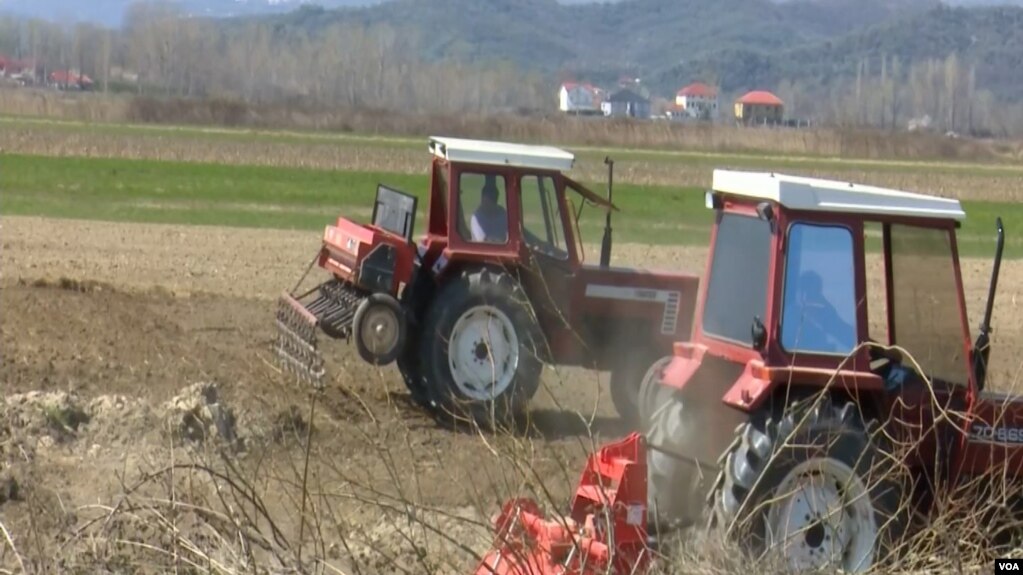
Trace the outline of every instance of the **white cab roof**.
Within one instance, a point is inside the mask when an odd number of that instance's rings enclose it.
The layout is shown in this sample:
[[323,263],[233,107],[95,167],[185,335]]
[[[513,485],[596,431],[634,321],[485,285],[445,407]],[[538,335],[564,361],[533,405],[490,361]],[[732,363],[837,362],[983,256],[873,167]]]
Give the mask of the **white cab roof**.
[[569,171],[574,165],[574,155],[564,150],[548,146],[528,145],[489,141],[440,137],[430,137],[429,146],[431,153],[451,161],[563,171]]
[[715,169],[713,175],[713,191],[773,201],[787,208],[801,210],[840,212],[962,220],[967,217],[958,200],[845,182],[764,172],[752,172]]

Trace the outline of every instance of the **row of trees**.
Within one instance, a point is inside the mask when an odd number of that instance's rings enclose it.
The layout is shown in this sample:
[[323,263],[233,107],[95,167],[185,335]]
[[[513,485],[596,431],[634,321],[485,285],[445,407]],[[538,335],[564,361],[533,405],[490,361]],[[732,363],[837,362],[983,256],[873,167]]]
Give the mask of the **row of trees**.
[[[550,79],[503,62],[472,62],[471,50],[464,61],[433,61],[419,55],[421,43],[413,32],[381,25],[364,26],[336,23],[323,26],[283,26],[267,20],[220,22],[182,17],[166,4],[136,4],[129,9],[123,30],[113,30],[85,24],[67,27],[35,21],[0,19],[0,53],[34,59],[51,68],[77,68],[94,79],[97,90],[130,90],[140,94],[191,97],[241,98],[251,102],[299,102],[322,106],[365,107],[423,112],[487,112],[519,109],[550,110],[555,103]],[[859,62],[854,76],[833,75],[825,81],[782,81],[775,88],[786,104],[787,115],[836,125],[905,128],[913,119],[930,118],[932,128],[966,133],[1023,134],[1023,105],[1001,103],[978,82],[976,66],[953,54],[944,60],[905,62],[887,55]],[[125,76],[124,69],[138,74]]]
[[1023,105],[1000,101],[979,83],[976,63],[964,61],[955,53],[942,60],[930,59],[906,63],[894,56],[882,55],[873,61],[860,60],[854,78],[834,81],[827,86],[808,86],[804,83],[783,81],[778,87],[778,93],[793,114],[818,118],[835,125],[850,127],[871,127],[903,129],[910,125],[965,134],[991,135],[1007,135],[1023,133]]
[[[35,59],[49,69],[75,68],[92,77],[98,90],[133,90],[140,94],[191,97],[242,98],[253,103],[299,101],[317,105],[367,107],[429,112],[484,111],[548,107],[551,99],[550,88],[541,76],[518,69],[507,62],[430,62],[418,55],[415,35],[383,25],[365,27],[335,23],[317,30],[277,26],[265,21],[229,23],[182,17],[169,5],[139,4],[130,7],[123,30],[112,30],[85,24],[66,28],[38,21],[0,20],[0,53]],[[121,70],[132,70],[129,87]]]

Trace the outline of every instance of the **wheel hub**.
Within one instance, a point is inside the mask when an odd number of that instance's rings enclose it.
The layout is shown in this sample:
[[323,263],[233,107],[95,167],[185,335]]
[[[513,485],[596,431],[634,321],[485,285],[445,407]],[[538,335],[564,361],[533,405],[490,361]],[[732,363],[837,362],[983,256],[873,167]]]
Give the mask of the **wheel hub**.
[[489,349],[485,342],[481,341],[477,341],[475,349],[475,356],[477,361],[481,362],[486,360],[489,356]]
[[769,516],[770,536],[775,544],[779,544],[790,566],[798,570],[835,566],[851,573],[869,569],[874,561],[874,547],[877,536],[877,527],[869,494],[862,482],[847,465],[834,459],[815,459],[796,466],[779,485],[775,492],[776,504],[772,506]]
[[397,344],[399,336],[399,320],[390,309],[383,306],[375,306],[367,311],[363,323],[364,329],[359,330],[366,348],[376,355],[384,355],[391,351]]
[[507,389],[514,377],[519,361],[519,343],[512,322],[504,312],[493,306],[476,306],[468,310],[456,321],[451,333],[448,345],[449,366],[454,383],[461,393],[472,400],[485,401],[497,397]]

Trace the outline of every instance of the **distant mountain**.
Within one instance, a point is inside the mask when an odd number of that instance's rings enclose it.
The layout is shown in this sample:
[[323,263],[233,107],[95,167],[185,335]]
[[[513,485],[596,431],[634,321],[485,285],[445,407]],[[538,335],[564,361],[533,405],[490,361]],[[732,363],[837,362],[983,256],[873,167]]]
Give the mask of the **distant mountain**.
[[679,84],[694,76],[715,71],[723,87],[731,89],[749,86],[773,86],[782,80],[798,81],[805,86],[825,87],[837,78],[853,78],[860,60],[869,62],[875,75],[879,72],[881,56],[896,57],[903,65],[928,60],[942,60],[955,52],[962,61],[976,63],[976,83],[1008,101],[1023,101],[1023,76],[1018,71],[1023,69],[1023,9],[1016,7],[951,8],[943,6],[921,13],[909,14],[833,38],[797,43],[786,49],[765,52],[751,47],[724,49],[658,71],[649,81],[664,86]]
[[275,22],[283,26],[316,31],[335,23],[363,25],[388,25],[421,38],[420,52],[432,58],[502,59],[545,72],[584,76],[594,81],[611,81],[625,73],[653,75],[730,50],[752,50],[764,53],[782,51],[819,40],[833,38],[907,14],[921,13],[937,4],[937,0],[794,0],[780,4],[770,0],[626,0],[621,2],[564,4],[551,0],[396,0],[371,8],[337,11],[306,9],[274,17]]
[[[111,26],[120,26],[126,9],[134,0],[0,0],[0,13],[37,18],[57,22],[88,22]],[[178,5],[186,13],[193,16],[222,17],[249,16],[287,13],[304,5],[317,6],[329,9],[372,6],[387,2],[387,0],[156,0]],[[1005,5],[1023,6],[1023,0],[945,0],[945,4],[953,6],[982,6]],[[636,0],[557,0],[558,4],[567,6],[622,5],[632,4]],[[915,0],[866,0],[867,12],[875,10],[877,5],[888,5],[892,7],[913,2]],[[776,4],[790,4],[812,8],[816,4],[826,3],[830,0],[766,0]],[[480,0],[476,3],[483,8],[489,4],[489,0]],[[425,5],[421,4],[422,9],[429,10]]]
[[574,78],[611,85],[622,75],[637,75],[656,93],[668,96],[681,86],[698,78],[716,80],[725,92],[777,86],[783,80],[825,89],[839,80],[855,78],[859,61],[869,61],[871,75],[879,73],[881,55],[899,60],[904,73],[911,63],[944,59],[952,53],[977,64],[976,83],[1008,101],[1023,101],[1023,7],[951,7],[936,0],[621,0],[617,2],[570,4],[545,0],[396,0],[379,6],[337,11],[308,9],[271,17],[278,25],[315,31],[335,23],[390,26],[420,38],[420,53],[434,59],[457,58],[473,60],[506,59],[556,78]]
[[[136,0],[0,0],[0,13],[5,13],[57,22],[87,22],[116,27],[121,25],[126,8]],[[381,0],[164,0],[168,4],[175,5],[188,15],[211,17],[230,17],[285,13],[296,9],[303,4],[311,4],[329,8],[337,8],[353,6],[367,6],[378,4]]]

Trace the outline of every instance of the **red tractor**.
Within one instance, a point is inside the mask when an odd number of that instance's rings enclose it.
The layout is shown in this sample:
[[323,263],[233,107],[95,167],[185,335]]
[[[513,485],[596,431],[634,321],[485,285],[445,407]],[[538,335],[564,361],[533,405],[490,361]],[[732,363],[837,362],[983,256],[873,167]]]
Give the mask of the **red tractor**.
[[[321,386],[325,368],[317,345],[317,333],[354,340],[361,358],[377,366],[396,362],[413,399],[421,406],[453,414],[463,414],[486,426],[505,423],[522,412],[537,389],[544,363],[611,371],[611,397],[621,417],[635,419],[638,387],[650,365],[671,355],[673,343],[689,332],[698,278],[610,266],[613,161],[608,160],[608,196],[606,200],[564,174],[575,163],[573,154],[551,147],[434,137],[428,141],[433,159],[425,235],[416,243],[413,237],[418,198],[380,184],[371,223],[364,224],[342,217],[326,228],[315,262],[331,277],[305,293],[284,293],[278,302],[276,351],[280,363],[301,378]],[[599,265],[586,265],[578,218],[586,203],[607,210]]]
[[1004,241],[1001,220],[997,221],[997,246],[986,309],[976,340],[971,342],[955,233],[965,216],[958,201],[853,184],[776,174],[717,170],[706,201],[714,216],[711,246],[689,341],[676,343],[672,360],[643,381],[639,403],[644,429],[592,456],[581,481],[567,523],[545,518],[535,503],[518,499],[504,506],[495,526],[500,536],[476,574],[641,573],[650,560],[648,543],[679,527],[718,524],[755,552],[777,552],[790,566],[858,572],[881,565],[910,525],[910,515],[926,517],[936,509],[934,486],[962,485],[990,474],[1019,483],[1023,472],[1023,400],[985,389],[992,308]]

